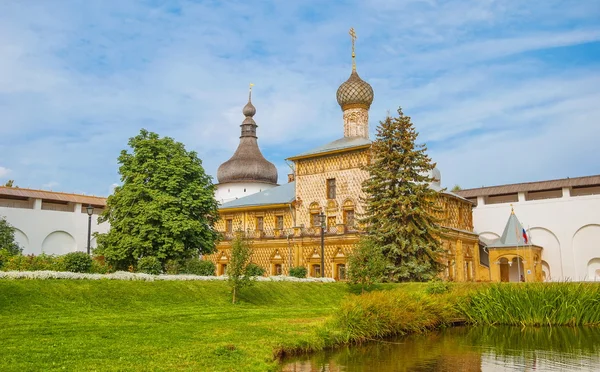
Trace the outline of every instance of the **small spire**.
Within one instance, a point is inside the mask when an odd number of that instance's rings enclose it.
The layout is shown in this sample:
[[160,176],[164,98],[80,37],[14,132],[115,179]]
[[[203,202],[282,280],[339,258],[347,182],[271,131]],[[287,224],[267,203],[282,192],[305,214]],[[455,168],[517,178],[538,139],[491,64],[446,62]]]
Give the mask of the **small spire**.
[[254,116],[256,112],[256,108],[253,105],[251,101],[252,87],[255,85],[251,83],[249,85],[249,97],[248,102],[244,107],[242,113],[243,111],[244,116],[249,117],[251,117],[250,118]]
[[351,35],[352,45],[352,70],[355,71],[356,71],[355,48],[355,41],[357,37],[355,31],[353,27],[351,27],[349,31],[350,37]]
[[514,209],[513,204],[510,204],[511,208],[511,214],[514,215],[515,213],[514,214]]

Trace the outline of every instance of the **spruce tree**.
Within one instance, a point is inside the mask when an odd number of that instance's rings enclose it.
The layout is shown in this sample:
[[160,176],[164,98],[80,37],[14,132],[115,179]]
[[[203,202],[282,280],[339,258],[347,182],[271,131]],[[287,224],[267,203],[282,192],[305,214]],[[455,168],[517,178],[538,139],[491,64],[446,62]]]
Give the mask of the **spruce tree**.
[[361,222],[365,224],[368,239],[375,243],[387,259],[387,274],[389,279],[395,281],[424,281],[433,279],[444,267],[440,262],[440,256],[443,252],[440,239],[441,228],[435,215],[439,210],[436,204],[439,193],[428,186],[433,180],[430,174],[435,165],[426,153],[427,147],[423,144],[414,144],[418,136],[409,116],[405,116],[401,109],[398,109],[398,117],[389,116],[377,126],[376,140],[372,144],[372,160],[365,168],[371,176],[363,183],[365,213]]

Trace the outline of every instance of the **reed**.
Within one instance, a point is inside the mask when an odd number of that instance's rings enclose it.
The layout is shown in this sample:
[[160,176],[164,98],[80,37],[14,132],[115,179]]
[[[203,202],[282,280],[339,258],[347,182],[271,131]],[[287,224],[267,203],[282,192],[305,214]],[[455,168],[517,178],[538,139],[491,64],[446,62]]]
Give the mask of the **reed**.
[[474,324],[492,325],[496,324],[526,326],[553,326],[557,325],[570,326],[600,326],[600,283],[582,283],[558,282],[556,283],[504,283],[491,285],[486,288],[472,293],[467,300],[459,302],[459,307],[464,315]]
[[461,316],[456,304],[456,299],[461,297],[460,291],[450,291],[446,293],[434,295],[427,294],[421,285],[418,291],[411,290],[406,286],[402,286],[396,289],[388,291],[379,291],[357,295],[352,295],[343,300],[333,316],[300,342],[291,343],[287,342],[276,349],[275,356],[280,357],[294,355],[335,347],[347,344],[356,344],[368,341],[412,333],[418,333],[453,323]]

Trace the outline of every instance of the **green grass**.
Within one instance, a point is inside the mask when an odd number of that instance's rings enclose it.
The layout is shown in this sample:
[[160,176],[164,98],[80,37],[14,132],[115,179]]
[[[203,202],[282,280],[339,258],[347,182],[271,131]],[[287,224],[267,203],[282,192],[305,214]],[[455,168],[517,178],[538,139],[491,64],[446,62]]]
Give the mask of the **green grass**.
[[472,323],[491,325],[495,324],[525,326],[600,326],[600,283],[572,283],[566,282],[564,283],[527,283],[513,284],[505,283],[495,284],[477,291],[470,296],[470,301],[461,303],[461,310],[469,319]]
[[533,325],[548,324],[600,324],[600,285],[571,283],[543,284],[453,284],[446,293],[429,294],[431,285],[419,283],[377,285],[377,291],[361,295],[358,287],[352,288],[343,283],[315,283],[259,282],[241,292],[238,305],[231,304],[230,292],[225,282],[153,282],[49,280],[0,280],[0,319],[1,371],[46,370],[146,370],[259,371],[278,370],[278,356],[422,331],[449,324],[458,318],[467,317],[472,323]]
[[292,283],[258,283],[240,294],[240,304],[232,305],[228,289],[225,282],[129,282],[117,281],[21,280],[7,281],[0,281],[0,313],[2,356],[0,360],[0,370],[168,370],[263,371],[277,368],[272,351],[279,345],[312,337],[314,328],[320,324],[331,314],[348,291],[346,284]]
[[[304,345],[308,350],[320,342],[319,329],[336,311],[343,299],[350,294],[360,292],[359,287],[352,288],[343,283],[327,283],[258,282],[240,293],[238,304],[232,305],[230,291],[225,282],[198,282],[194,281],[156,282],[49,280],[0,280],[0,344],[2,348],[0,371],[45,370],[186,370],[223,371],[256,371],[277,370],[277,354],[283,348]],[[381,291],[398,286],[389,284],[375,286]],[[422,285],[404,285],[407,291],[418,290]]]

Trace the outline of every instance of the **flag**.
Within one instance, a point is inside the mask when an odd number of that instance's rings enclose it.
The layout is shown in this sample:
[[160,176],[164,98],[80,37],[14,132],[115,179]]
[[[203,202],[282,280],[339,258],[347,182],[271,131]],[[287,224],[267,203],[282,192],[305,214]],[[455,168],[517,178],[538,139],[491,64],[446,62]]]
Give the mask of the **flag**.
[[522,234],[525,244],[528,244],[528,239],[527,234],[524,228],[522,230]]

